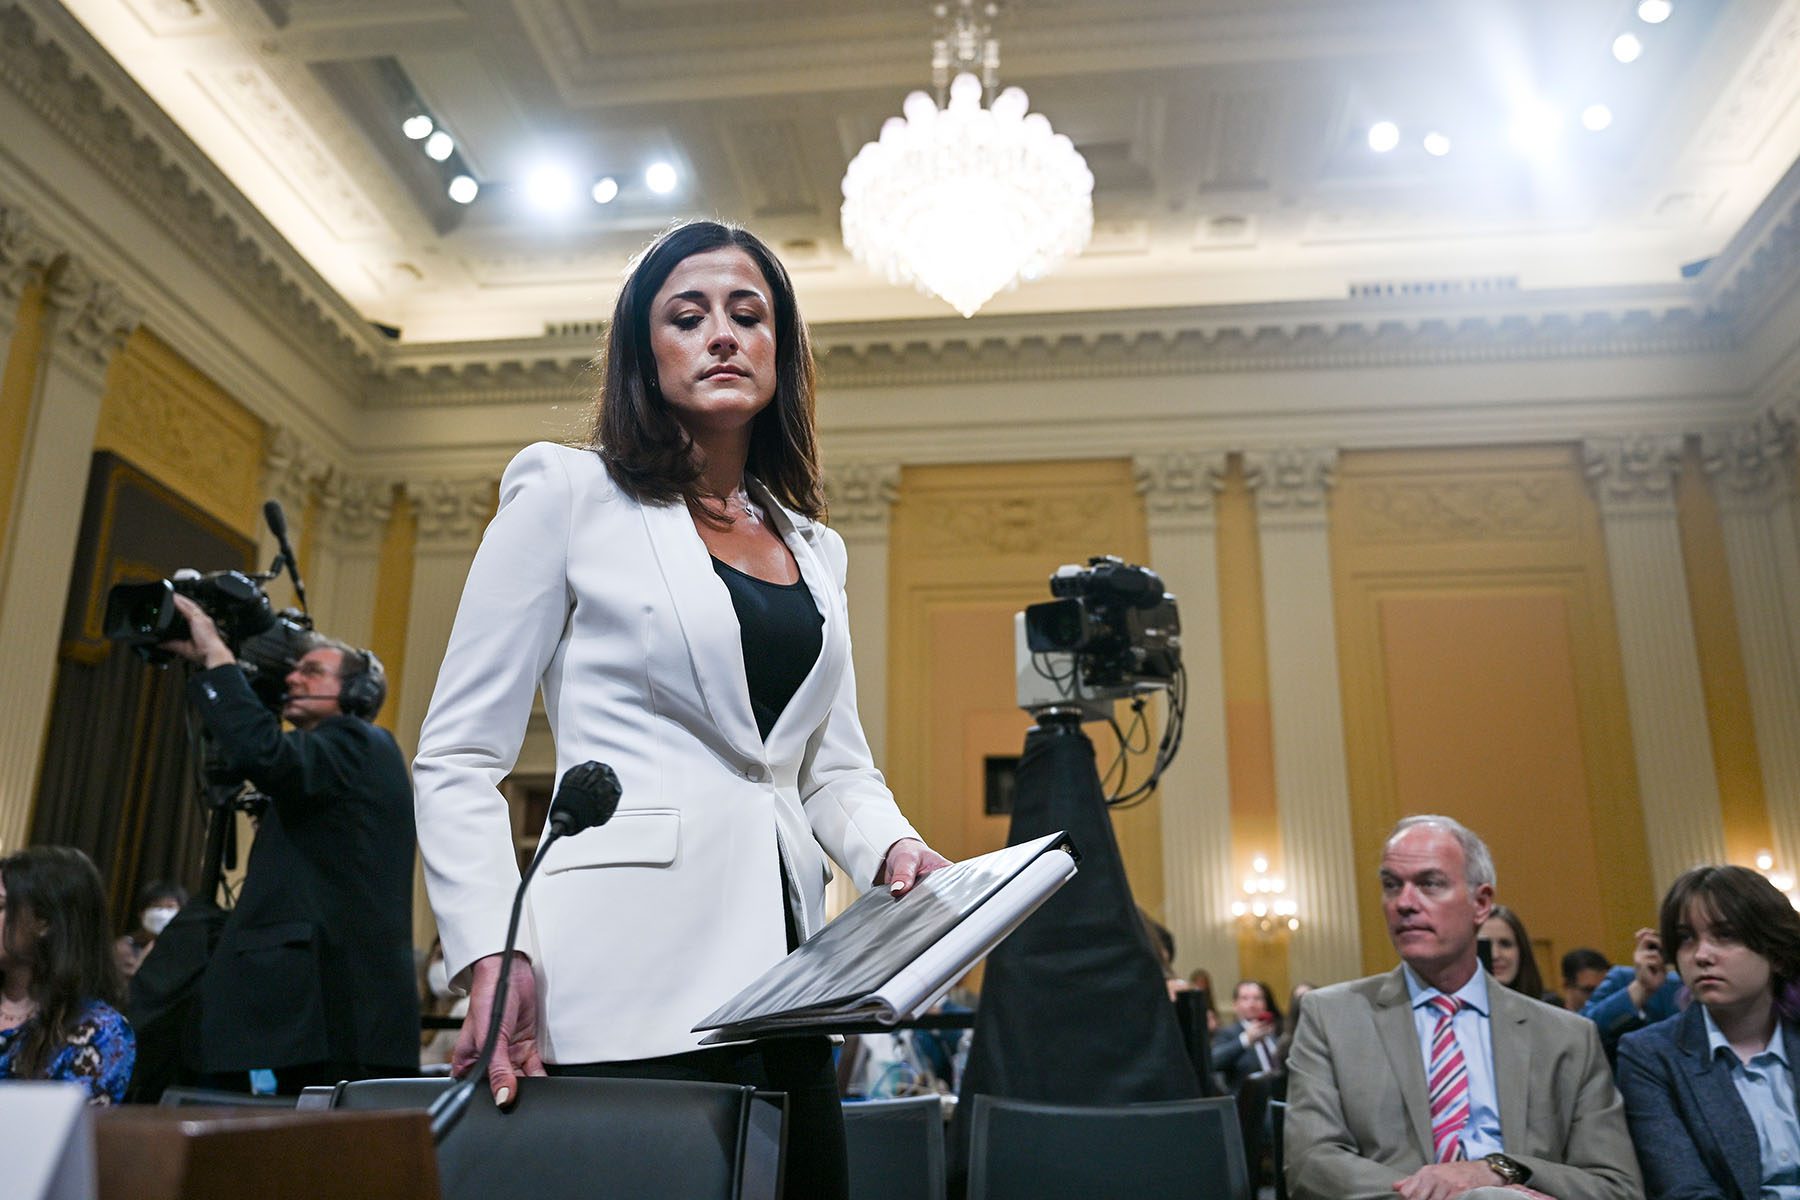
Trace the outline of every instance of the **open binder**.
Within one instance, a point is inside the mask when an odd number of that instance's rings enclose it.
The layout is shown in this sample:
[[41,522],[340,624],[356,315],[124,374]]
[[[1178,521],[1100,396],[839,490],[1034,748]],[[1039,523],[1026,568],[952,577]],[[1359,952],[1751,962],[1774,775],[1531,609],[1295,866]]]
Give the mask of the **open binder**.
[[714,1032],[702,1041],[713,1043],[779,1034],[872,1032],[919,1016],[1076,872],[1077,855],[1068,837],[1060,832],[935,870],[898,902],[879,888],[865,893],[839,916],[739,994],[693,1027]]

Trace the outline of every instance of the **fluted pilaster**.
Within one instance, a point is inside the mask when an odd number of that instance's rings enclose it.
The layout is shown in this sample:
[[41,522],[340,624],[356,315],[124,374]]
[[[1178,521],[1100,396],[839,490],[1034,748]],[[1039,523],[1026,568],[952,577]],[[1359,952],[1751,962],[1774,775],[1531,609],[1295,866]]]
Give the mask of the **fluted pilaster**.
[[405,673],[398,702],[395,735],[409,756],[416,747],[418,734],[431,697],[468,572],[481,535],[495,508],[497,479],[488,475],[408,481],[404,488],[417,513],[413,582],[405,642]]
[[56,670],[59,635],[72,571],[107,364],[137,324],[141,314],[108,282],[97,278],[80,263],[64,257],[49,275],[46,356],[35,382],[13,513],[0,570],[0,693],[7,697],[8,720],[0,723],[0,848],[15,849],[27,836]]
[[315,620],[322,631],[355,645],[366,646],[371,642],[383,536],[393,509],[394,481],[385,477],[354,475],[335,470],[320,481],[309,586]]
[[1150,563],[1178,602],[1181,619],[1181,650],[1186,673],[1186,717],[1181,752],[1164,776],[1161,789],[1165,921],[1175,938],[1178,970],[1184,975],[1197,966],[1235,962],[1237,952],[1229,908],[1232,896],[1232,854],[1219,591],[1215,500],[1224,483],[1228,452],[1179,450],[1137,455],[1133,464],[1149,522]]
[[1328,496],[1335,479],[1337,451],[1327,447],[1293,447],[1244,453],[1245,478],[1255,497],[1262,565],[1277,800],[1289,891],[1300,907],[1302,925],[1289,946],[1293,978],[1327,982],[1354,977],[1361,972],[1357,882],[1374,868],[1351,861],[1351,821],[1330,565]]
[[1718,787],[1674,500],[1683,447],[1679,434],[1585,439],[1582,449],[1586,474],[1599,503],[1623,661],[1638,780],[1655,889],[1659,894],[1683,871],[1699,862],[1723,862],[1724,840]]
[[1722,527],[1774,848],[1785,870],[1800,862],[1800,543],[1792,535],[1798,519],[1795,491],[1795,427],[1766,413],[1751,424],[1702,436],[1702,463],[1712,482]]

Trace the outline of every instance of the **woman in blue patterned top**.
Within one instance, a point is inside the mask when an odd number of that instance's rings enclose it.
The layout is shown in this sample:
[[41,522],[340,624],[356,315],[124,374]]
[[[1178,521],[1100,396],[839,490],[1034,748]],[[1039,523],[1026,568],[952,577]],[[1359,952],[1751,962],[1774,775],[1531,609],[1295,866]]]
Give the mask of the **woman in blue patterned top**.
[[135,1036],[116,1006],[122,1003],[122,981],[115,962],[105,916],[102,884],[95,866],[80,850],[64,847],[32,847],[0,859],[0,1080],[47,1079],[77,1082],[88,1088],[91,1104],[104,1105],[122,1101],[135,1059]]

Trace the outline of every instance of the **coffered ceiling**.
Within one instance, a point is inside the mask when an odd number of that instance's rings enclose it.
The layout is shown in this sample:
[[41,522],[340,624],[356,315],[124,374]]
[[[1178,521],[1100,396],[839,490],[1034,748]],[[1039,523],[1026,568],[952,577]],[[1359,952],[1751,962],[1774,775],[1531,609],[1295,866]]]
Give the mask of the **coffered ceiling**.
[[[1722,247],[1800,154],[1800,0],[1677,0],[1667,23],[1645,26],[1626,0],[1015,0],[1000,15],[1001,73],[1084,152],[1095,173],[1095,240],[1081,259],[988,305],[994,315],[1332,299],[1362,291],[1600,289],[1667,282]],[[837,233],[838,184],[847,161],[929,76],[930,5],[910,0],[64,0],[67,8],[334,288],[368,318],[421,342],[530,338],[605,316],[628,256],[671,219],[708,214],[746,223],[779,247],[815,323],[945,317],[946,304],[878,280],[847,257]],[[549,217],[526,204],[521,183],[547,161],[585,183],[609,173],[623,185],[618,200]],[[1539,154],[1522,153],[1507,134],[1519,112],[1548,103],[1565,123]],[[456,139],[450,163],[431,162],[398,126],[418,104]],[[662,159],[678,168],[677,190],[657,196],[642,183],[644,167]],[[1370,151],[1366,131],[1376,119],[1397,122],[1403,142],[1387,155]],[[466,208],[447,198],[445,183],[460,168],[481,182],[482,195]],[[1623,66],[1609,46],[1626,29],[1643,37],[1643,57]],[[1603,134],[1584,131],[1577,114],[1603,101],[1616,117]],[[1448,156],[1431,157],[1418,139],[1433,129],[1452,139]]]

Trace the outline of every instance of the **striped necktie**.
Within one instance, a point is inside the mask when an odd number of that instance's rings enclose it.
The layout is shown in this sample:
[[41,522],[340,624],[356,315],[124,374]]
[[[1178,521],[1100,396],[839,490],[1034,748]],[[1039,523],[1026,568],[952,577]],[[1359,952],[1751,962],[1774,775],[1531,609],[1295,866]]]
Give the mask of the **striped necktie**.
[[1432,1136],[1436,1162],[1464,1160],[1461,1136],[1471,1116],[1467,1070],[1463,1054],[1454,1034],[1453,1017],[1464,1004],[1454,997],[1438,995],[1428,1002],[1437,1013],[1437,1023],[1432,1035],[1430,1060],[1427,1074]]

